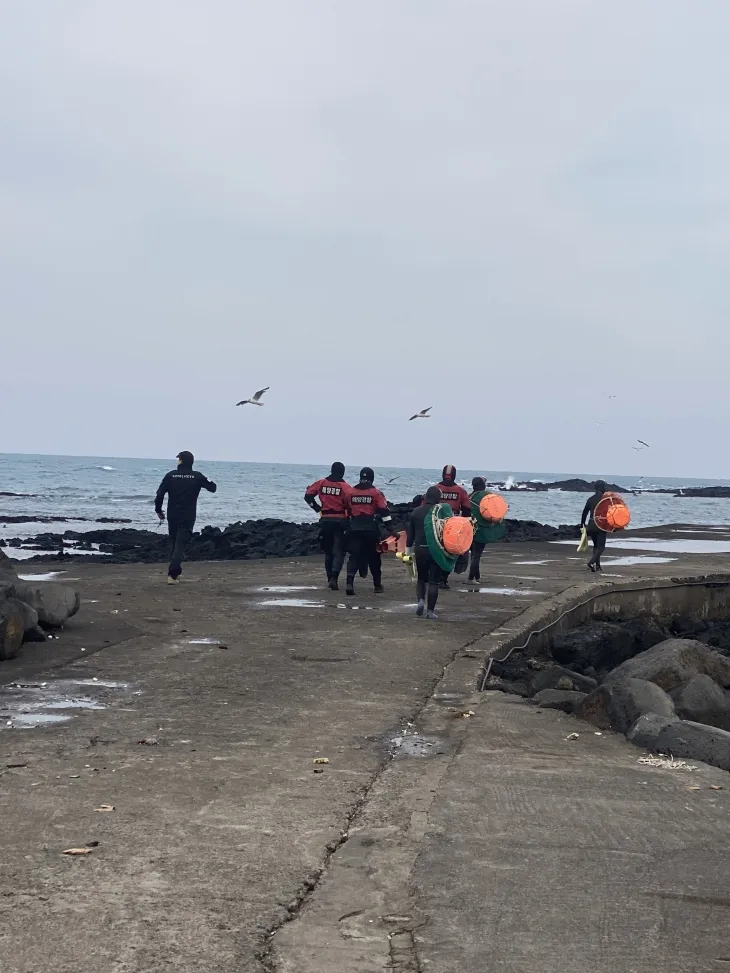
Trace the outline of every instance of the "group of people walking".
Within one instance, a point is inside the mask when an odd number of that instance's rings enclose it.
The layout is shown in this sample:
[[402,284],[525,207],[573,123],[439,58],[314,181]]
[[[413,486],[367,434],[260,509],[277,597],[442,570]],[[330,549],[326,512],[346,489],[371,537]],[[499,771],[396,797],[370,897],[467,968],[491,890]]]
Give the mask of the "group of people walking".
[[[357,484],[350,486],[345,479],[345,465],[335,462],[328,475],[307,487],[304,500],[320,517],[320,539],[329,589],[339,591],[339,577],[347,557],[346,594],[355,595],[355,577],[371,575],[375,593],[383,593],[380,545],[382,535],[397,537],[398,533],[385,496],[375,485],[375,474],[371,467],[362,467]],[[454,570],[463,571],[469,563],[469,582],[480,582],[480,560],[486,544],[502,535],[493,533],[503,525],[486,526],[479,516],[479,505],[486,492],[485,478],[475,477],[472,481],[473,492],[469,494],[456,480],[456,467],[448,465],[443,468],[441,480],[428,488],[425,494],[414,497],[414,508],[408,520],[405,554],[414,560],[417,586],[417,615],[436,619],[436,605],[440,588],[448,587],[448,573],[436,559],[426,531],[430,516],[437,505],[447,504],[454,515],[472,518],[476,526],[470,553],[457,560]],[[155,511],[160,521],[164,521],[163,503],[167,495],[167,520],[172,554],[168,571],[168,584],[179,583],[186,544],[192,536],[197,513],[197,500],[202,489],[215,493],[217,485],[193,468],[194,456],[187,450],[177,455],[177,468],[164,476],[155,498]],[[606,545],[606,534],[593,519],[597,506],[606,493],[606,483],[600,480],[595,483],[596,493],[586,502],[581,521],[593,543],[593,554],[588,564],[590,571],[601,571],[601,557]]]
[[[325,558],[325,569],[330,590],[339,590],[339,576],[348,553],[346,576],[346,594],[355,595],[355,579],[358,574],[364,579],[370,571],[376,593],[383,593],[381,555],[379,549],[382,528],[387,535],[398,536],[384,493],[374,486],[375,474],[371,467],[363,467],[357,484],[350,486],[345,480],[345,466],[341,463],[333,463],[329,475],[313,483],[307,488],[304,499],[310,507],[320,514],[320,539]],[[447,574],[434,558],[426,536],[426,519],[436,504],[448,504],[455,515],[469,517],[473,515],[472,497],[456,481],[456,468],[448,464],[443,468],[441,481],[428,489],[425,495],[414,497],[414,509],[409,519],[406,542],[406,554],[414,558],[417,580],[417,614],[436,618],[435,608],[440,588],[448,586]],[[472,546],[469,581],[478,581],[480,559],[486,543],[476,538]],[[483,478],[475,478],[473,485],[475,493],[487,489]]]

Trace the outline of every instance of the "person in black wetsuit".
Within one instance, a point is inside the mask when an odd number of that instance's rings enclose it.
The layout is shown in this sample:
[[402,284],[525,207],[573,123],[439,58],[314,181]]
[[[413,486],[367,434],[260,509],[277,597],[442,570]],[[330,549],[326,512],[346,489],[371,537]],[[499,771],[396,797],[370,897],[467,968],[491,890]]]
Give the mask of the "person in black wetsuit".
[[595,492],[586,502],[581,519],[581,528],[586,526],[588,535],[593,544],[593,553],[587,565],[588,569],[593,572],[598,572],[602,571],[600,560],[606,546],[607,534],[596,525],[593,518],[596,507],[607,490],[607,485],[603,480],[599,480],[594,483]]
[[186,545],[191,538],[197,514],[197,499],[202,488],[214,494],[217,489],[216,483],[207,479],[201,472],[193,470],[194,456],[190,451],[181,451],[177,457],[177,469],[167,473],[161,483],[155,498],[155,511],[161,523],[165,518],[162,507],[166,493],[168,497],[167,508],[168,531],[171,547],[171,558],[168,571],[168,584],[178,584]]
[[[468,581],[480,582],[480,561],[486,545],[484,541],[477,539],[481,529],[477,527],[471,549],[470,553],[469,576]],[[484,478],[475,476],[472,480],[473,495],[482,495],[486,489],[486,482]],[[478,513],[478,503],[471,501],[472,507],[472,517]]]
[[439,586],[443,576],[443,571],[433,558],[428,547],[425,529],[425,520],[435,505],[442,502],[441,492],[438,486],[432,486],[428,488],[421,504],[414,509],[410,517],[407,530],[406,553],[415,557],[417,577],[417,602],[416,614],[421,617],[427,607],[427,617],[434,620],[438,617],[435,610],[439,592]]

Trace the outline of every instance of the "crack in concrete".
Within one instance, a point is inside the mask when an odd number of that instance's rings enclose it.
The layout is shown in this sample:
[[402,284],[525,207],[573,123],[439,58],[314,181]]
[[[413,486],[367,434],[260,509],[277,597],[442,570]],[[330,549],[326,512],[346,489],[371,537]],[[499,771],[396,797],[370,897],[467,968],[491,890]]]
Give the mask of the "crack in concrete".
[[[327,872],[333,858],[348,840],[350,830],[368,801],[374,788],[388,768],[395,761],[395,753],[388,753],[364,788],[360,797],[347,813],[340,838],[327,844],[322,865],[312,871],[299,887],[294,897],[286,907],[286,913],[269,926],[263,936],[263,942],[254,955],[265,973],[277,973],[278,967],[274,953],[274,939],[280,930],[299,918],[303,908],[316,891]],[[434,679],[428,695],[408,718],[413,724],[433,700],[436,690],[443,681],[445,673],[463,651],[475,644],[488,633],[481,634],[456,647],[448,656],[440,675]],[[411,945],[407,947],[396,947],[399,951],[404,950],[409,954],[399,959],[400,965],[392,968],[407,973],[422,973],[422,967],[418,958],[414,936],[415,929],[427,924],[427,918],[414,927],[414,931],[405,931],[411,937]],[[403,961],[412,965],[402,965]]]

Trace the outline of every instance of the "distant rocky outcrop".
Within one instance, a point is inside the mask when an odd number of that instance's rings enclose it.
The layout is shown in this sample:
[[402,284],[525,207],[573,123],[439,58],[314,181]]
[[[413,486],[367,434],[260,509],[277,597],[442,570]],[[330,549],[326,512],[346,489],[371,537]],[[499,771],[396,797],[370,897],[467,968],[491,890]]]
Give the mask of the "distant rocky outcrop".
[[[223,529],[209,526],[194,534],[186,552],[187,560],[245,560],[275,557],[302,557],[320,553],[318,523],[292,523],[276,519],[263,519],[234,523]],[[84,531],[67,530],[63,533],[44,533],[29,539],[14,538],[5,542],[8,548],[20,548],[36,550],[39,556],[52,554],[66,558],[78,551],[93,552],[96,544],[107,562],[120,563],[144,562],[149,563],[166,561],[169,553],[167,531],[163,528],[156,531],[122,528]],[[507,519],[505,523],[506,533],[502,542],[513,543],[579,539],[580,533],[578,525],[563,525],[556,527],[535,522]],[[400,529],[405,529],[413,504],[392,505],[393,520]]]
[[[498,487],[499,491],[542,492],[553,490],[560,490],[564,492],[576,492],[593,493],[595,489],[595,481],[589,481],[579,478],[569,478],[569,479],[551,482],[531,481],[519,481]],[[608,483],[606,489],[613,492],[630,492],[624,487]]]

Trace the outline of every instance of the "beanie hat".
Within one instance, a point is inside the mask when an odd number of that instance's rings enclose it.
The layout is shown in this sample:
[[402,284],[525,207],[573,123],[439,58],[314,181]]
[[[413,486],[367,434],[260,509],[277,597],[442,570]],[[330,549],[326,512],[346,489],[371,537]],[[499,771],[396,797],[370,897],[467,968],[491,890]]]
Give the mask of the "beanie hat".
[[371,468],[367,467],[363,467],[360,472],[360,481],[373,483],[375,476],[374,472]]

